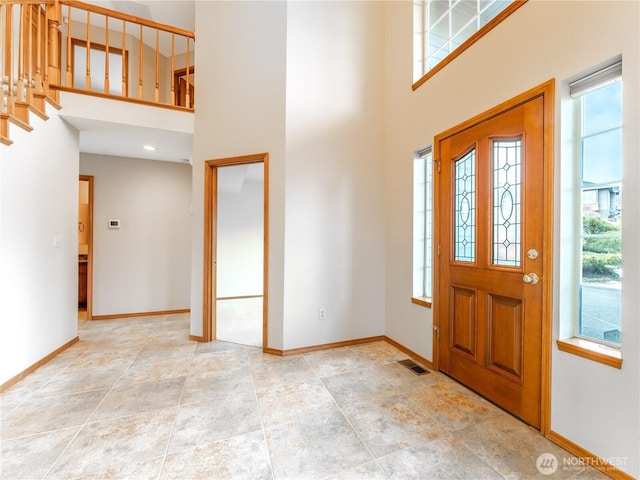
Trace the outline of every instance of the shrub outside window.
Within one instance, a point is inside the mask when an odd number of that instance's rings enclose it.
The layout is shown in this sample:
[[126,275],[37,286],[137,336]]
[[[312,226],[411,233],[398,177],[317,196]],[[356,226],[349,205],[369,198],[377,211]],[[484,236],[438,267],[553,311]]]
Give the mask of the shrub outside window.
[[573,87],[572,92],[580,114],[579,143],[580,147],[578,185],[580,196],[580,246],[577,250],[580,256],[579,309],[578,336],[619,346],[621,342],[622,244],[622,81],[620,75],[577,93]]

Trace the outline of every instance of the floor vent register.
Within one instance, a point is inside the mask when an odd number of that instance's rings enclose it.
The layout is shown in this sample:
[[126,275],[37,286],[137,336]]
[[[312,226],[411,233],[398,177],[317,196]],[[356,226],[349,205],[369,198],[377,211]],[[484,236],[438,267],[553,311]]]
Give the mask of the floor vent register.
[[431,373],[426,369],[410,359],[404,359],[406,360],[401,360],[397,363],[399,363],[412,371],[417,375],[423,375]]

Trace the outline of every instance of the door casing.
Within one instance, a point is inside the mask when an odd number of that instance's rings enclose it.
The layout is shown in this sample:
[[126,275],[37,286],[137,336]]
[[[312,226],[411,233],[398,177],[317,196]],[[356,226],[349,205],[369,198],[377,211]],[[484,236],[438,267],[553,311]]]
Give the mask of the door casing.
[[[545,274],[545,281],[543,287],[542,318],[542,347],[541,390],[540,394],[541,404],[540,432],[547,437],[550,431],[550,381],[553,287],[552,283],[553,269],[553,167],[553,134],[555,83],[552,79],[439,134],[436,138],[444,138],[454,135],[541,95],[543,99],[543,177],[544,186],[543,205],[543,225],[545,226],[543,234],[543,270]],[[434,181],[434,247],[433,258],[437,260],[440,243],[440,228],[441,220],[439,202],[441,187],[438,181]],[[439,350],[438,333],[441,323],[449,320],[440,318],[439,302],[433,302],[433,368],[439,370]],[[440,262],[436,260],[434,264],[434,299],[440,298]],[[440,159],[440,151],[438,141],[434,141],[433,179],[439,179],[438,170]],[[441,247],[441,251],[447,251],[447,247]]]
[[209,342],[215,340],[216,324],[215,310],[216,302],[216,273],[214,265],[217,253],[216,236],[217,212],[217,184],[218,168],[246,164],[263,163],[264,172],[263,229],[263,322],[262,349],[266,352],[268,344],[268,260],[269,192],[269,153],[259,153],[250,155],[209,160],[205,162],[204,189],[204,267],[203,290],[203,314],[202,337],[191,337],[204,342]]
[[87,225],[88,233],[88,244],[87,267],[87,321],[92,319],[93,266],[93,215],[94,193],[94,176],[83,175],[79,175],[79,181],[88,181],[89,217],[89,224]]

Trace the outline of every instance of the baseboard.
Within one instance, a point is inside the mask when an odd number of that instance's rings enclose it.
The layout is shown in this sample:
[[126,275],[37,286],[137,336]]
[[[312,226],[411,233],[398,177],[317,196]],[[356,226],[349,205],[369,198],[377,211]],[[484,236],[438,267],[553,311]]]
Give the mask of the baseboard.
[[285,352],[282,350],[270,348],[263,348],[263,353],[264,353],[277,356],[285,356]]
[[356,345],[378,341],[385,341],[385,336],[376,336],[374,337],[369,337],[344,341],[318,345],[285,350],[267,349],[267,353],[272,353],[279,354],[282,356],[288,356],[313,352],[317,351],[343,347]]
[[631,475],[621,470],[617,467],[609,462],[595,455],[559,434],[551,430],[547,438],[570,453],[578,457],[580,464],[575,466],[589,466],[599,470],[606,475],[616,480],[636,480]]
[[318,345],[299,348],[294,349],[284,350],[269,348],[263,349],[264,353],[280,356],[288,356],[313,352],[323,350],[357,345],[379,341],[385,341],[422,364],[428,368],[433,369],[433,363],[429,360],[421,356],[392,339],[386,336],[382,335],[380,336],[368,337],[364,338]]
[[104,320],[126,318],[136,317],[143,316],[150,316],[163,315],[185,313],[190,313],[190,309],[188,307],[187,309],[167,310],[146,312],[126,313],[119,314],[97,315],[93,315],[91,319],[94,320]]
[[189,335],[188,339],[190,340],[188,341],[205,342],[206,342],[205,338],[203,336]]
[[5,391],[22,379],[39,368],[41,366],[45,364],[62,352],[71,346],[79,341],[79,337],[77,336],[71,340],[55,350],[23,371],[18,374],[7,381],[0,385],[0,393]]
[[392,339],[386,336],[383,337],[385,341],[404,353],[421,363],[426,367],[433,370],[433,362],[421,356]]

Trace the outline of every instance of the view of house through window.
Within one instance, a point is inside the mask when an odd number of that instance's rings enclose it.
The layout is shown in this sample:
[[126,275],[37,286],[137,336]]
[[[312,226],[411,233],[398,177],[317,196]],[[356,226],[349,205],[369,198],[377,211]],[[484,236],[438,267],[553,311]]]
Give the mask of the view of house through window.
[[570,87],[579,114],[575,117],[580,120],[578,145],[580,145],[578,186],[581,198],[580,206],[581,248],[576,249],[581,256],[578,335],[584,337],[619,345],[621,341],[622,236],[622,96],[621,65],[617,64],[614,69],[609,68],[600,83],[593,84],[599,77],[591,76],[591,82],[574,82]]
[[514,0],[414,0],[414,56],[415,60],[414,81],[420,78],[466,41],[475,33],[481,29],[511,4]]
[[413,298],[421,299],[430,302],[432,297],[432,193],[433,189],[432,172],[432,156],[431,147],[416,152],[414,159],[414,200],[413,209],[414,215],[413,228],[414,232],[413,237]]

